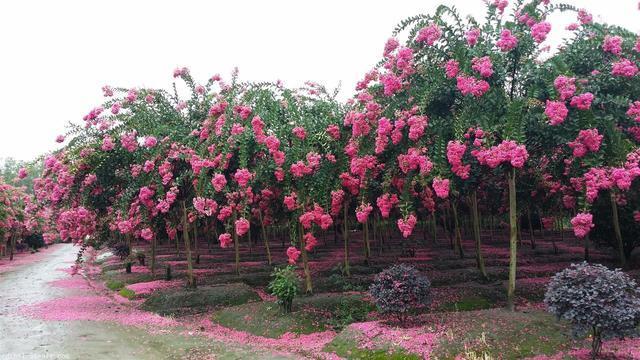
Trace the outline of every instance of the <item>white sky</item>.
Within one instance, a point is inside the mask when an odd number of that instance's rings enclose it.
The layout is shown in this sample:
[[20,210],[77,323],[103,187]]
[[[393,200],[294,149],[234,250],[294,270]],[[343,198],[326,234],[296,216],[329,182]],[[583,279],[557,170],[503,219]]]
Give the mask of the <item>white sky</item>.
[[[439,3],[455,4],[463,13],[482,19],[484,8],[481,0],[360,1],[338,0],[308,1],[296,0],[280,1],[240,0],[212,1],[110,0],[106,1],[34,0],[2,1],[0,7],[0,156],[28,160],[56,148],[55,137],[63,132],[67,121],[81,121],[82,116],[103,100],[100,88],[105,84],[127,87],[169,87],[172,81],[172,71],[177,66],[188,66],[197,80],[204,81],[217,72],[227,79],[234,66],[238,66],[242,80],[283,80],[285,85],[296,86],[307,80],[319,81],[331,88],[342,82],[342,97],[351,96],[356,82],[380,59],[384,44],[399,21],[414,14],[432,12]],[[565,0],[592,12],[597,19],[624,26],[634,31],[640,30],[638,0]],[[564,15],[562,24],[551,18],[554,27],[549,41],[556,44],[562,36],[564,26],[573,20]]]

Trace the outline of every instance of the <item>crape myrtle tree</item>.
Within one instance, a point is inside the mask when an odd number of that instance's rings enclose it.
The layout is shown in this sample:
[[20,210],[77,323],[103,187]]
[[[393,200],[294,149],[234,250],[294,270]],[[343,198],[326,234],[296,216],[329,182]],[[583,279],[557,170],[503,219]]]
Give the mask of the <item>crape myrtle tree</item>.
[[[327,230],[343,233],[345,274],[350,275],[350,241],[361,235],[364,262],[372,259],[372,243],[380,246],[397,233],[405,255],[416,245],[415,226],[431,222],[434,236],[438,217],[452,236],[452,247],[458,256],[465,257],[461,235],[463,213],[470,214],[476,261],[480,277],[487,278],[480,234],[481,219],[508,218],[510,257],[507,306],[514,307],[519,224],[528,223],[532,247],[534,243],[532,219],[539,218],[545,230],[560,227],[568,216],[576,236],[585,239],[585,253],[588,257],[589,233],[595,223],[611,224],[615,246],[624,262],[637,242],[638,200],[640,99],[637,64],[640,46],[636,36],[620,28],[594,23],[586,11],[548,1],[515,1],[508,13],[506,0],[489,1],[484,22],[461,17],[453,7],[440,6],[432,15],[417,15],[400,23],[384,46],[383,58],[357,85],[355,96],[343,104],[319,84],[307,83],[302,89],[287,89],[279,83],[243,83],[234,71],[228,83],[217,74],[200,85],[184,67],[175,70],[172,90],[103,87],[106,102],[84,116],[85,126],[71,126],[69,132],[56,140],[67,145],[44,159],[42,177],[34,181],[34,190],[46,237],[96,245],[140,239],[151,242],[151,268],[155,273],[157,241],[168,240],[186,254],[188,286],[196,286],[192,268],[199,260],[201,238],[217,239],[222,248],[233,247],[236,273],[240,273],[241,247],[252,251],[261,237],[268,263],[272,263],[269,229],[278,228],[292,243],[285,251],[291,264],[301,263],[306,293],[313,290],[309,257]],[[546,54],[545,40],[552,28],[546,17],[558,10],[577,15],[577,23],[568,27],[573,33],[556,53]],[[608,227],[598,226],[594,235]]]

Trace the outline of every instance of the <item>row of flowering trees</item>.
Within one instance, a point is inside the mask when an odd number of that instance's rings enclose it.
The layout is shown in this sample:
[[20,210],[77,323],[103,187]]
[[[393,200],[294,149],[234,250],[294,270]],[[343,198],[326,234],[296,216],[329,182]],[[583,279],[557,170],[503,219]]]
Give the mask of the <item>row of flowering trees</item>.
[[[365,262],[371,258],[371,240],[382,241],[395,233],[410,245],[419,223],[431,222],[434,235],[439,223],[451,232],[455,250],[462,258],[461,213],[471,216],[477,266],[482,276],[487,277],[481,246],[481,216],[503,216],[509,223],[510,260],[508,298],[513,308],[519,219],[537,214],[548,229],[570,218],[576,237],[585,238],[586,257],[594,216],[612,224],[621,262],[628,257],[638,230],[637,200],[640,153],[640,84],[637,65],[640,58],[640,42],[635,35],[621,28],[594,23],[586,11],[548,1],[515,1],[513,13],[505,14],[508,1],[498,0],[488,3],[485,23],[462,17],[452,7],[440,6],[433,15],[419,15],[401,22],[385,45],[382,60],[358,83],[355,96],[344,105],[317,83],[307,83],[302,89],[288,89],[279,83],[242,83],[235,72],[227,82],[216,74],[205,83],[197,83],[186,68],[175,69],[173,90],[102,88],[107,101],[84,116],[84,126],[73,126],[68,134],[57,139],[67,145],[44,161],[44,175],[33,183],[39,208],[47,210],[58,237],[79,242],[142,239],[151,242],[153,272],[158,237],[183,242],[188,263],[188,284],[195,287],[192,266],[199,250],[196,238],[217,239],[221,247],[234,247],[236,270],[240,271],[240,246],[253,246],[253,239],[261,238],[270,264],[269,227],[286,227],[292,245],[286,250],[290,263],[302,263],[308,293],[313,290],[307,254],[318,244],[317,235],[331,229],[343,235],[345,272],[349,273],[349,243],[353,228],[361,229]],[[547,55],[544,42],[552,28],[546,17],[557,10],[577,14],[577,22],[567,28],[573,34],[557,53]],[[609,199],[608,206],[596,205],[605,194]]]

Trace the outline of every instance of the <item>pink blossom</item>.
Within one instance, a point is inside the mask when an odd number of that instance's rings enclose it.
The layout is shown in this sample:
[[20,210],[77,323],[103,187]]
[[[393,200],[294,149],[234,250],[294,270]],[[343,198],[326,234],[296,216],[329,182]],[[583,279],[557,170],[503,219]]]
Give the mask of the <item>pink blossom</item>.
[[447,145],[447,158],[452,167],[452,172],[464,180],[469,178],[470,165],[464,165],[462,160],[466,150],[468,146],[458,141],[450,141]]
[[217,202],[215,200],[201,197],[195,197],[193,201],[194,208],[201,214],[208,216],[214,215],[217,210],[218,206]]
[[500,14],[502,14],[508,5],[508,1],[506,0],[493,0],[493,1],[492,5],[496,7]]
[[628,109],[626,113],[626,115],[634,119],[636,123],[640,123],[640,101],[634,101],[634,102],[630,104]]
[[295,247],[291,246],[287,249],[286,253],[288,258],[288,263],[292,265],[296,264],[301,253],[302,252]]
[[314,235],[310,233],[306,233],[305,235],[304,233],[305,246],[305,250],[308,251],[312,251],[317,245],[317,240],[315,236],[312,236]]
[[559,75],[554,81],[554,86],[557,91],[559,95],[560,100],[564,101],[570,98],[575,94],[576,88],[575,82],[575,78],[571,78],[563,75]]
[[300,139],[303,140],[306,138],[306,133],[304,128],[297,126],[299,127],[294,127],[292,131],[295,136]]
[[227,181],[224,175],[219,173],[214,175],[211,181],[211,183],[217,193],[223,190],[227,183]]
[[568,114],[568,110],[564,102],[558,101],[553,101],[547,100],[546,105],[545,111],[545,115],[549,118],[549,124],[553,126],[559,125],[564,122]]
[[367,204],[360,204],[356,210],[356,218],[358,222],[363,223],[367,222],[367,220],[373,208],[370,203],[365,203]]
[[341,190],[336,190],[331,192],[331,215],[336,216],[340,213],[342,206],[345,194],[344,190],[339,189]]
[[593,219],[593,215],[589,213],[578,213],[575,217],[571,219],[571,224],[572,224],[575,236],[579,238],[583,238],[588,235],[592,228],[595,226],[592,221]]
[[245,188],[250,180],[253,178],[253,174],[247,169],[242,168],[244,169],[238,169],[234,175],[235,180],[241,187]]
[[104,98],[105,97],[110,97],[114,95],[113,91],[111,87],[107,85],[104,85],[102,88]]
[[416,38],[416,42],[422,42],[430,46],[431,46],[439,39],[441,35],[441,31],[437,24],[431,24],[419,30],[418,35]]
[[622,59],[619,61],[613,63],[612,68],[612,72],[611,72],[613,76],[618,76],[630,78],[634,76],[638,73],[638,68],[636,64],[628,59]]
[[402,219],[398,219],[397,222],[398,229],[401,231],[402,235],[404,238],[408,238],[412,233],[415,226],[417,222],[417,218],[412,214],[410,214],[407,218],[406,220]]
[[446,77],[450,79],[456,77],[459,72],[459,64],[456,60],[452,59],[449,59],[445,64],[445,71]]
[[406,121],[409,126],[409,140],[416,141],[422,137],[425,129],[428,124],[428,116],[421,116],[413,115]]
[[432,184],[432,186],[437,196],[442,199],[448,198],[449,194],[449,179],[434,178]]
[[114,143],[112,138],[108,135],[107,135],[103,138],[103,142],[101,148],[104,151],[110,151],[114,149],[115,147],[115,143]]
[[224,234],[219,235],[219,240],[221,249],[222,248],[227,248],[231,246],[232,242],[232,238],[231,234],[227,233],[222,233]]
[[121,108],[121,104],[117,102],[111,106],[111,111],[114,115],[119,113]]
[[546,38],[548,34],[551,30],[551,25],[549,22],[543,21],[533,25],[531,28],[531,34],[535,41],[539,43],[543,42]]
[[472,95],[475,97],[480,97],[489,90],[489,85],[486,81],[477,79],[471,76],[459,75],[457,77],[457,87],[463,95]]
[[640,223],[640,211],[636,211],[638,210],[634,211],[633,215],[635,222],[636,222]]
[[503,29],[501,33],[500,38],[496,43],[496,44],[500,49],[503,52],[507,52],[515,48],[518,44],[518,39],[514,36],[513,36],[511,31],[507,29]]
[[56,140],[54,140],[58,143],[63,143],[65,140],[65,136],[63,135],[57,135]]
[[477,159],[481,165],[486,165],[491,168],[495,168],[503,163],[508,162],[515,168],[519,168],[523,167],[529,155],[524,145],[519,145],[513,141],[509,140],[504,140],[499,145],[483,150],[476,151],[472,153]]
[[541,219],[543,226],[545,230],[552,230],[554,226],[555,220],[555,218],[553,217],[542,217]]
[[153,231],[149,228],[146,228],[141,231],[140,235],[143,239],[147,241],[151,241],[153,239],[154,235]]
[[598,130],[594,128],[594,129],[581,130],[578,136],[575,141],[569,142],[568,146],[573,149],[573,156],[577,157],[581,157],[586,155],[587,151],[595,152],[599,151],[600,145],[603,139],[603,135],[599,135]]
[[27,177],[28,175],[26,168],[22,167],[21,167],[18,172],[18,177],[19,179],[23,179]]
[[295,210],[297,207],[297,195],[294,191],[289,195],[285,196],[283,201],[288,210],[291,211]]
[[385,57],[389,57],[389,56],[399,45],[399,41],[393,38],[389,38],[385,44],[383,55]]
[[120,140],[122,147],[126,149],[129,152],[133,152],[137,149],[138,145],[137,140],[137,135],[135,129],[134,131],[122,134],[120,138]]
[[592,22],[592,15],[589,13],[584,9],[580,9],[578,13],[578,19],[581,24],[588,24]]
[[570,103],[571,106],[581,110],[586,110],[590,109],[594,96],[592,93],[588,92],[575,96],[572,97]]
[[491,60],[489,56],[485,56],[480,58],[474,57],[472,60],[472,69],[477,72],[483,77],[487,78],[493,75],[493,66]]
[[604,39],[602,47],[603,51],[613,53],[611,54],[617,55],[619,56],[622,52],[622,38],[619,36],[614,36],[606,35]]
[[146,148],[150,148],[154,147],[157,143],[157,139],[156,138],[152,136],[147,136],[144,141],[144,145]]
[[340,128],[335,124],[331,124],[327,126],[326,131],[334,140],[339,140],[340,138]]
[[388,218],[390,214],[391,209],[400,202],[396,194],[390,195],[386,193],[377,198],[376,203],[378,207],[383,218]]
[[385,96],[391,96],[397,92],[402,88],[402,82],[400,78],[393,74],[388,73],[380,76],[380,81],[383,85],[383,91]]
[[477,28],[473,28],[465,32],[465,38],[468,45],[472,47],[476,45],[481,34],[481,30]]
[[236,233],[238,236],[242,236],[248,232],[250,227],[250,224],[248,220],[243,217],[241,217],[241,218],[235,221],[235,229]]

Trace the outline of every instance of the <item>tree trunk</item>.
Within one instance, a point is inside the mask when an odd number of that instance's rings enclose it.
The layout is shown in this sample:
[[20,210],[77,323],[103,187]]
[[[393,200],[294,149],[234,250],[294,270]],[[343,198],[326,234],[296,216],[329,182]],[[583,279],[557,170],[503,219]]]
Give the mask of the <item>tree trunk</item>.
[[349,238],[348,231],[348,206],[345,200],[343,214],[343,230],[344,252],[344,262],[345,272],[346,276],[350,276],[349,257],[349,246],[348,242]]
[[534,233],[532,225],[531,214],[530,207],[527,207],[527,216],[529,231],[530,234],[531,248],[534,249],[536,248]]
[[151,248],[151,260],[150,265],[152,274],[155,275],[156,265],[156,254],[157,242],[157,238],[155,235],[152,239]]
[[193,226],[194,240],[194,249],[195,263],[198,264],[200,263],[199,245],[198,243],[197,218],[194,222]]
[[471,211],[473,226],[475,242],[476,254],[476,260],[478,268],[483,278],[487,281],[488,277],[481,249],[481,241],[480,224],[478,211],[478,207],[477,194],[474,190],[471,195]]
[[509,203],[510,240],[509,242],[510,246],[509,278],[508,282],[507,301],[507,308],[511,311],[515,311],[515,305],[514,300],[515,296],[516,276],[517,250],[518,233],[517,220],[516,188],[515,179],[516,173],[515,168],[512,168],[508,175]]
[[464,254],[461,243],[461,235],[459,223],[458,218],[457,207],[455,201],[451,201],[454,221],[454,229],[455,247],[458,254],[461,259],[464,258]]
[[15,251],[16,243],[16,235],[14,234],[12,234],[10,238],[10,247],[9,245],[10,256],[9,260],[12,261],[13,261]]
[[184,201],[182,201],[183,215],[183,236],[187,261],[188,268],[187,269],[187,287],[191,288],[195,288],[196,284],[195,279],[193,273],[193,267],[191,250],[191,246],[189,236],[189,225],[188,221],[187,216],[186,206]]
[[305,293],[312,295],[313,289],[308,262],[308,256],[306,249],[306,245],[304,237],[304,231],[301,224],[299,224],[299,231],[300,241],[301,253],[303,262],[303,266],[305,278]]
[[621,233],[617,204],[615,199],[615,195],[613,191],[611,191],[610,195],[612,212],[612,216],[614,231],[616,239],[618,250],[620,264],[623,269],[626,265],[626,257],[625,255],[623,241]]
[[234,209],[233,215],[233,219],[232,217],[233,222],[232,226],[233,226],[234,245],[235,257],[235,264],[236,274],[240,276],[240,262],[239,245],[239,241],[237,233],[235,230],[235,224],[237,217],[235,210]]
[[267,234],[266,229],[264,225],[262,213],[261,209],[259,212],[259,218],[261,226],[262,234],[263,239],[267,255],[268,263],[270,265],[272,265],[272,261]]
[[432,223],[433,227],[432,230],[433,240],[433,244],[435,245],[437,241],[437,223],[436,219],[435,208],[431,215],[432,219]]
[[368,220],[362,224],[363,226],[364,247],[364,253],[365,257],[364,261],[365,265],[369,265],[370,250],[369,239],[369,225]]

